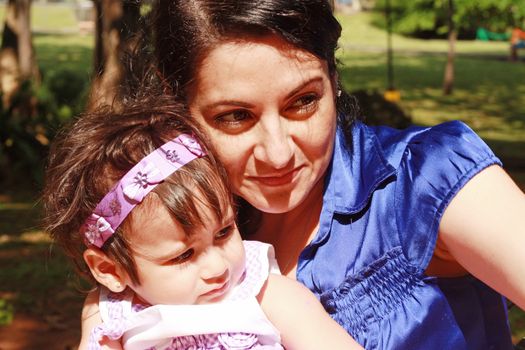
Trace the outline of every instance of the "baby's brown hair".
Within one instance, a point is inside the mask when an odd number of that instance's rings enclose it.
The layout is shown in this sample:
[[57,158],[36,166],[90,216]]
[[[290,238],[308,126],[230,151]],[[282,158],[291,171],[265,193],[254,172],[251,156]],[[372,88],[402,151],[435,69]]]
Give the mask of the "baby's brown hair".
[[[126,102],[116,111],[106,107],[84,113],[58,133],[51,147],[46,173],[43,197],[46,230],[72,260],[78,272],[90,280],[94,280],[83,258],[83,253],[86,248],[80,228],[102,198],[129,170],[143,158],[168,141],[183,133],[194,135],[208,155],[192,161],[173,173],[147,195],[144,205],[160,204],[166,207],[174,219],[183,226],[189,235],[195,227],[203,226],[205,218],[199,215],[195,201],[195,194],[199,192],[204,202],[220,220],[221,214],[233,203],[225,171],[212,154],[203,134],[184,106],[170,96],[153,96]],[[140,284],[127,235],[133,211],[101,249],[127,272],[133,283]]]

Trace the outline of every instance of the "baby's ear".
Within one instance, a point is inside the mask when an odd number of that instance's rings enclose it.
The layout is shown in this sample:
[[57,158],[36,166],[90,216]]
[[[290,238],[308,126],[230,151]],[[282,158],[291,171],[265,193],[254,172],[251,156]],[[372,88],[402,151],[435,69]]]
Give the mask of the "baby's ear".
[[84,260],[89,268],[94,278],[101,284],[113,292],[121,292],[126,288],[127,274],[118,264],[111,259],[101,250],[95,247],[90,247],[85,250],[83,254]]

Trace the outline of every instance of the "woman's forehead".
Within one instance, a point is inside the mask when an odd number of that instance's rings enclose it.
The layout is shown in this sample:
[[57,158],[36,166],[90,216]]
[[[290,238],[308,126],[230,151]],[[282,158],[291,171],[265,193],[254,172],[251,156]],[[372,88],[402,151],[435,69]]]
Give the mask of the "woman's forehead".
[[259,40],[247,41],[227,41],[210,50],[197,69],[195,80],[190,95],[190,103],[196,96],[200,99],[204,98],[212,100],[227,97],[228,93],[233,94],[232,98],[244,93],[256,92],[261,85],[269,83],[273,86],[280,84],[286,89],[301,85],[307,80],[319,77],[328,78],[328,70],[326,62],[306,51],[294,47],[275,36]]
[[[285,61],[309,64],[307,63],[322,61],[310,52],[295,46],[291,44],[277,35],[267,35],[269,36],[228,39],[220,41],[204,54],[201,58],[201,62],[197,67],[197,76],[201,68],[210,65],[210,61],[214,61],[220,59],[224,62],[230,62],[233,66],[242,63],[242,59],[249,57],[257,60],[249,62],[253,64],[265,63],[268,55],[273,55]],[[214,67],[219,69],[222,67]]]

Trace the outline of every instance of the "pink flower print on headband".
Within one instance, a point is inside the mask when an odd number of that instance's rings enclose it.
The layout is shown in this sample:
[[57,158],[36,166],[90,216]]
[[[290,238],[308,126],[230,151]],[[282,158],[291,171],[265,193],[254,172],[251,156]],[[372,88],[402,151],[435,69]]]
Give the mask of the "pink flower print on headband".
[[109,222],[106,221],[104,217],[99,216],[95,214],[91,214],[90,219],[91,223],[86,224],[87,228],[85,232],[85,237],[87,242],[92,245],[98,246],[102,246],[105,241],[114,233]]
[[188,150],[199,157],[202,157],[206,155],[206,154],[202,149],[200,145],[197,141],[197,140],[191,137],[183,137],[180,141]]
[[91,215],[87,219],[81,228],[81,232],[84,236],[86,245],[93,245],[100,248],[108,238],[112,236],[116,230],[137,204],[141,203],[145,196],[167,177],[189,162],[206,154],[198,142],[190,135],[182,134],[161,146],[144,158],[129,171],[123,177],[98,204]]
[[155,186],[165,179],[159,169],[152,163],[145,161],[138,164],[140,168],[133,178],[124,178],[121,180],[122,186],[122,191],[128,199],[137,203],[141,203],[147,192],[148,186]]

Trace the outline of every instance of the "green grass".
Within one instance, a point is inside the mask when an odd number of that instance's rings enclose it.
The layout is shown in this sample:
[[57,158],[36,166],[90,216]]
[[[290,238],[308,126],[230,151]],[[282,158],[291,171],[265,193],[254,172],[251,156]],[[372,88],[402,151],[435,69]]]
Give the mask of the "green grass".
[[[33,31],[66,31],[73,32],[78,30],[77,20],[75,14],[75,10],[73,4],[43,4],[33,3],[31,9],[31,25]],[[4,23],[5,13],[5,6],[0,6],[0,17],[1,23]]]
[[[385,50],[387,43],[387,36],[385,31],[372,25],[376,14],[363,12],[353,15],[338,14],[337,17],[343,28],[340,45],[343,50],[365,49],[370,50]],[[392,42],[395,50],[400,51],[410,51],[436,53],[445,53],[448,49],[448,43],[444,40],[424,40],[406,37],[393,33]],[[477,55],[498,55],[508,56],[509,52],[509,45],[505,42],[485,42],[469,40],[457,41],[457,52],[462,54]]]
[[[525,63],[508,61],[508,43],[494,42],[460,41],[457,45],[458,55],[455,62],[455,89],[452,95],[444,96],[441,89],[448,46],[446,40],[420,40],[394,35],[393,45],[394,49],[394,87],[402,92],[400,104],[412,117],[415,124],[430,125],[450,120],[458,119],[466,122],[504,159],[523,159],[525,151],[525,85],[522,78],[525,74]],[[386,87],[386,33],[370,25],[371,14],[338,15],[343,25],[343,33],[338,56],[343,65],[341,76],[344,86],[350,91],[360,89],[384,91]]]
[[16,203],[10,202],[0,202],[0,243],[4,240],[22,235],[24,233],[41,229],[40,228],[41,208],[32,202],[20,202]]
[[61,69],[67,69],[75,71],[85,76],[87,81],[92,73],[92,64],[94,41],[93,35],[74,35],[38,34],[34,36],[34,43],[39,66],[44,75],[49,74]]
[[14,308],[14,312],[44,316],[45,319],[52,315],[59,315],[63,319],[78,318],[84,295],[78,291],[81,287],[69,263],[61,253],[52,249],[46,239],[40,233],[22,235],[21,239],[8,241],[0,244],[0,287],[0,299],[6,300]]

